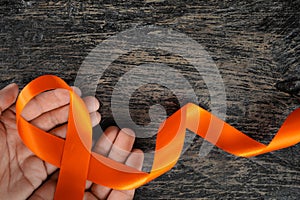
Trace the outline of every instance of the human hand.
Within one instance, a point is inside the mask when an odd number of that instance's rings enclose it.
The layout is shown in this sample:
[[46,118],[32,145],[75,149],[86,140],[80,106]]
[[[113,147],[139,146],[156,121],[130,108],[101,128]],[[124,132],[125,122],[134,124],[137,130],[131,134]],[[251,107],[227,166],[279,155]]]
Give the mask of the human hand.
[[[4,199],[53,199],[57,180],[57,167],[45,162],[37,157],[24,145],[19,137],[16,127],[15,112],[15,103],[18,93],[18,88],[16,84],[11,84],[0,91],[0,107],[1,111],[0,122],[0,153],[1,157],[0,168],[0,196]],[[34,98],[24,109],[22,116],[32,124],[41,129],[59,137],[65,137],[67,129],[66,123],[68,118],[69,102],[69,94],[66,90],[60,89],[45,92]],[[143,160],[142,154],[137,154],[138,150],[135,150],[129,155],[135,136],[126,134],[124,130],[118,133],[117,127],[108,128],[95,146],[95,151],[118,161],[123,162],[134,167],[140,167]],[[135,191],[111,191],[110,189],[87,182],[87,189],[91,189],[85,193],[85,199],[107,198],[110,199],[131,199]],[[84,101],[89,111],[93,127],[100,122],[100,115],[97,111],[99,108],[99,102],[93,97],[85,97]],[[81,93],[77,88],[74,92]]]
[[[104,133],[97,142],[94,147],[94,152],[101,154],[110,158],[111,159],[121,163],[123,163],[134,168],[141,170],[143,164],[144,156],[143,152],[138,149],[132,149],[135,139],[135,135],[133,131],[129,129],[122,129],[120,130],[116,127],[112,126],[107,128]],[[133,199],[135,190],[113,190],[107,187],[106,187],[88,182],[87,185],[88,190],[85,194],[84,199],[87,200],[105,199],[112,200],[128,200]]]
[[[135,138],[134,132],[129,129],[124,129],[120,130],[116,127],[112,126],[106,129],[104,133],[95,144],[93,151],[108,157],[114,160],[127,165],[141,170],[143,162],[144,156],[143,152],[138,149],[132,149]],[[134,196],[135,190],[113,190],[107,187],[95,184],[87,180],[86,186],[86,190],[84,196],[84,200],[96,200],[100,199],[117,200],[131,200]],[[30,199],[39,200],[49,200],[53,199],[57,181],[58,177],[58,173],[54,173],[47,182],[44,183],[34,194]]]

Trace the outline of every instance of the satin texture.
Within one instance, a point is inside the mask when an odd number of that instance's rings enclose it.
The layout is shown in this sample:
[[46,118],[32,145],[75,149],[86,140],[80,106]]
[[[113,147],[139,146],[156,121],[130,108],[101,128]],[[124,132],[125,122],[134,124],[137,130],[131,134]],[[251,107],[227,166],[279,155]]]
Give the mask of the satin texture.
[[[134,189],[156,178],[171,169],[176,163],[180,156],[184,142],[186,129],[187,129],[204,138],[216,146],[225,151],[236,156],[249,157],[258,155],[284,148],[297,144],[300,140],[300,128],[298,120],[300,119],[300,109],[297,109],[290,114],[271,142],[267,145],[261,143],[251,138],[220,119],[209,112],[194,104],[188,103],[179,110],[165,120],[161,125],[158,131],[156,143],[155,154],[152,169],[149,174],[117,162],[91,151],[92,141],[92,127],[89,116],[89,113],[84,103],[81,99],[63,80],[58,77],[50,75],[46,75],[37,78],[28,84],[20,93],[16,103],[16,116],[18,132],[25,145],[37,156],[43,160],[54,165],[60,169],[58,181],[55,194],[55,199],[82,199],[84,194],[86,180],[90,180],[94,183],[120,190]],[[69,90],[70,102],[67,134],[65,139],[57,137],[34,126],[25,120],[22,116],[22,111],[28,102],[40,93],[59,88]]]

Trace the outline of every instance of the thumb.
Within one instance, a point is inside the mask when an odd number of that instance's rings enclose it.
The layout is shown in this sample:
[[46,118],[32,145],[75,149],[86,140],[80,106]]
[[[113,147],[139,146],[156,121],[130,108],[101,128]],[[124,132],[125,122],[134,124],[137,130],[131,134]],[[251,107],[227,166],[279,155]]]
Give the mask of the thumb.
[[14,103],[15,103],[16,99],[18,95],[18,90],[19,92],[18,86],[14,83],[13,83],[0,90],[0,113],[5,110],[9,107]]

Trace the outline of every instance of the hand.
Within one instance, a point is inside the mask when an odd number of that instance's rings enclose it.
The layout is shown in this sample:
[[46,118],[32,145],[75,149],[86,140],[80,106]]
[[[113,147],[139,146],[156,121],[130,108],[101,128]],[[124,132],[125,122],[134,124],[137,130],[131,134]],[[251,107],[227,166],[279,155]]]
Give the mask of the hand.
[[[142,151],[138,149],[131,150],[134,142],[135,137],[133,132],[129,129],[124,129],[120,130],[116,127],[113,126],[106,129],[104,133],[97,142],[94,147],[93,151],[108,157],[114,160],[127,165],[141,170],[143,162],[144,156]],[[107,187],[95,184],[87,180],[86,187],[86,191],[84,195],[84,200],[96,200],[100,199],[117,200],[129,200],[133,199],[135,190],[113,190]],[[58,176],[58,173],[54,173],[49,180],[42,185],[34,194],[30,199],[39,200],[48,200],[53,199],[57,180]]]
[[[0,109],[1,113],[0,120],[0,179],[0,196],[4,199],[53,199],[58,173],[56,167],[38,158],[24,145],[19,137],[16,127],[15,116],[15,103],[18,93],[18,88],[16,84],[11,84],[0,91]],[[69,100],[69,94],[66,90],[60,89],[45,92],[34,98],[24,109],[22,116],[28,121],[35,126],[59,137],[65,137],[67,127],[66,123],[68,118]],[[130,153],[134,139],[133,132],[127,130],[119,131],[115,126],[107,129],[103,135],[95,145],[95,151],[131,166],[140,168],[143,160],[143,156],[138,149]],[[121,191],[113,190],[87,182],[87,191],[85,194],[85,199],[132,199],[135,191]],[[93,127],[100,122],[100,115],[97,111],[99,108],[99,102],[93,97],[85,97],[84,101],[89,111]],[[80,93],[79,89],[75,89],[75,92]]]
[[[143,152],[138,149],[132,149],[135,139],[135,135],[133,131],[129,129],[124,129],[120,130],[116,127],[113,126],[106,129],[104,133],[97,142],[94,147],[94,151],[98,153],[108,157],[116,161],[141,170],[143,162],[144,156]],[[121,200],[128,200],[133,199],[135,190],[112,190],[109,188],[100,185],[92,184],[88,182],[87,187],[90,191],[85,193],[85,199],[90,200],[98,199]]]

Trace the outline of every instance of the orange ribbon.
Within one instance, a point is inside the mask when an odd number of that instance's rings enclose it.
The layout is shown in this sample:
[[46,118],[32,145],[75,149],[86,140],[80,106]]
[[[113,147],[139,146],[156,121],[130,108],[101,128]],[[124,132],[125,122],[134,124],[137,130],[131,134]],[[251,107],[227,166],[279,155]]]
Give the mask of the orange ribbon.
[[[29,83],[21,92],[16,103],[16,111],[17,125],[20,136],[27,147],[40,158],[60,168],[59,176],[55,194],[55,199],[82,199],[84,194],[86,180],[115,189],[126,190],[136,188],[148,182],[170,170],[176,163],[179,158],[183,146],[186,128],[190,130],[227,152],[238,156],[249,157],[288,147],[297,144],[300,140],[300,128],[298,120],[300,117],[300,108],[290,114],[282,126],[269,145],[265,145],[254,140],[205,110],[194,104],[188,103],[172,115],[162,123],[157,135],[156,148],[152,169],[150,173],[143,172],[112,160],[91,151],[92,139],[92,128],[88,112],[84,103],[63,80],[55,76],[47,75],[38,78]],[[59,138],[35,127],[25,120],[21,115],[22,111],[28,102],[40,93],[57,88],[67,89],[70,94],[70,103],[68,125],[68,130],[66,135],[66,139]],[[206,134],[210,126],[221,127],[221,132],[214,135]]]

